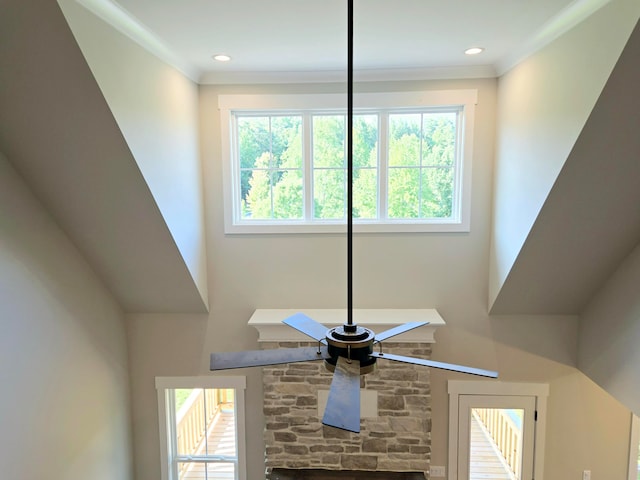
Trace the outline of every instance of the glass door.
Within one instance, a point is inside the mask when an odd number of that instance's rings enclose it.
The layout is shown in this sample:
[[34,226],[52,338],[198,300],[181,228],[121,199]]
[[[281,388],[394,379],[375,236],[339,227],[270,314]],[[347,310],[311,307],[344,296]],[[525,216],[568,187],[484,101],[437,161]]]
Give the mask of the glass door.
[[459,426],[458,480],[525,480],[533,478],[534,435],[535,431],[535,404],[536,400],[534,396],[496,395],[459,395]]

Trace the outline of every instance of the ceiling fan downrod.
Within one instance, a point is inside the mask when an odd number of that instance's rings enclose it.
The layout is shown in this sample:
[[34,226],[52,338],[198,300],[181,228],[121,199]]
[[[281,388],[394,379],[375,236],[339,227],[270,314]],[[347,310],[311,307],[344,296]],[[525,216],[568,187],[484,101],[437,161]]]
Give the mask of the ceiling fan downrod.
[[353,321],[353,66],[354,48],[353,44],[354,36],[354,0],[348,0],[347,64],[347,126],[346,130],[347,150],[347,265],[347,323],[344,327],[346,333],[356,333],[357,328]]

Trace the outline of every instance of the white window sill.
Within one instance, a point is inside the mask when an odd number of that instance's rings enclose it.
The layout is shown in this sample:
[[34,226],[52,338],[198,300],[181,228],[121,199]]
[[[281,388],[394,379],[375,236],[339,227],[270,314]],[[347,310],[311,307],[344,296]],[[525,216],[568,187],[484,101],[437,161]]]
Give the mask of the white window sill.
[[[225,226],[225,233],[234,235],[251,234],[324,234],[346,233],[347,229],[346,223],[317,223],[311,224],[307,223],[283,222],[277,224],[264,222],[248,222],[236,224],[229,224]],[[366,233],[464,233],[470,231],[468,221],[461,222],[453,221],[447,223],[442,221],[430,223],[402,221],[385,223],[354,223],[353,230],[355,234]]]
[[[434,335],[437,328],[445,325],[445,322],[435,309],[354,309],[354,323],[379,333],[407,322],[420,321],[427,321],[429,324],[394,337],[390,342],[425,343],[435,343]],[[258,330],[259,334],[258,342],[307,341],[312,341],[309,337],[282,323],[282,320],[298,312],[303,313],[320,323],[330,328],[344,324],[347,318],[346,309],[257,309],[251,317],[248,324]]]

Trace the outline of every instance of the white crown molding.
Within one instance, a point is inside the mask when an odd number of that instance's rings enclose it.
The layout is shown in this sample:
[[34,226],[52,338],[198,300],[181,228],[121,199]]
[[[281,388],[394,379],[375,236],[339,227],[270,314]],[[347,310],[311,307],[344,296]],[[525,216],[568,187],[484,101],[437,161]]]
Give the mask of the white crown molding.
[[[346,82],[346,70],[308,71],[202,71],[181,58],[149,29],[128,12],[112,0],[57,0],[61,3],[75,1],[124,34],[161,60],[178,70],[194,82],[203,85],[273,84],[294,83],[327,83]],[[525,43],[523,47],[499,60],[495,65],[461,66],[418,68],[364,69],[354,71],[354,82],[468,79],[477,78],[495,78],[503,75],[519,63],[544,47],[583,21],[612,0],[575,0],[549,21]]]
[[[435,309],[354,309],[353,318],[355,323],[379,333],[407,322],[420,321],[428,321],[429,324],[415,329],[394,337],[390,342],[422,343],[435,343],[434,335],[437,328],[445,325],[445,322]],[[257,309],[251,317],[248,324],[258,330],[259,335],[258,342],[312,341],[309,337],[282,323],[282,320],[296,313],[300,312],[330,328],[344,324],[347,318],[346,309]]]
[[518,64],[544,47],[583,21],[610,2],[612,0],[576,0],[571,3],[558,14],[551,19],[526,42],[522,48],[506,56],[496,64],[496,71],[498,76],[502,76]]
[[[165,44],[150,30],[136,19],[133,15],[111,0],[75,0],[78,3],[141,46],[164,62],[180,71],[187,77],[196,83],[201,75],[200,69],[194,68],[190,63],[181,60],[177,54]],[[58,0],[60,3],[73,0]]]

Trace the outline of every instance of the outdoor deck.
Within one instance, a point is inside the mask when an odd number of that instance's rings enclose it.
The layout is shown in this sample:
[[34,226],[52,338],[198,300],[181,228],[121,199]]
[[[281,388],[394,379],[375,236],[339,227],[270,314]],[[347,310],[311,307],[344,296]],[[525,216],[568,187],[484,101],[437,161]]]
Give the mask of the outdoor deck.
[[515,478],[509,471],[504,460],[498,451],[493,441],[489,435],[482,427],[476,418],[472,414],[471,419],[470,463],[470,480],[512,480]]
[[[202,443],[196,454],[199,455],[205,454],[208,449],[209,454],[214,452],[219,455],[235,455],[235,431],[233,419],[233,411],[222,407],[220,412],[215,417],[208,432],[207,441]],[[233,469],[233,464],[213,463],[206,464],[202,463],[195,463],[192,467],[185,471],[180,480],[203,480],[206,478],[209,480],[233,480],[234,476]],[[207,476],[205,476],[205,465],[207,469]]]
[[[493,441],[474,416],[471,416],[470,468],[470,475],[469,480],[514,480],[514,476],[509,471],[504,460],[499,453]],[[233,412],[223,407],[214,419],[209,430],[206,442],[202,442],[196,454],[203,454],[207,451],[223,455],[235,455],[235,434],[233,420]],[[181,480],[227,480],[233,480],[233,465],[229,464],[213,463],[208,464],[207,476],[205,476],[205,463],[196,463],[181,476]]]

